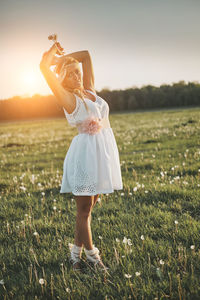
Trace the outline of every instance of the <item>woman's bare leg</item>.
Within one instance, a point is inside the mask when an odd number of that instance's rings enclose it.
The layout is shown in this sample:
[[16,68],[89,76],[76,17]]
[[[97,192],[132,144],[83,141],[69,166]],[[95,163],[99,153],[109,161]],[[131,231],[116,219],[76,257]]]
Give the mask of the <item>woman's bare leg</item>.
[[[91,244],[92,246],[92,240],[91,225],[90,227],[91,221],[91,213],[93,208],[98,200],[99,194],[96,195],[92,196],[75,196],[77,207],[76,225],[75,232],[75,245],[82,247],[84,244],[84,240],[87,245],[87,246],[85,246],[87,250],[92,249]],[[87,248],[88,245],[90,247],[88,248]],[[88,220],[89,218],[89,222],[88,224]]]
[[92,235],[90,224],[90,218],[94,199],[93,196],[75,196],[77,207],[76,225],[75,230],[75,245],[80,247],[84,245],[87,250],[91,250],[93,248]]
[[[106,268],[102,261],[100,259],[99,254],[97,257],[97,253],[93,253],[90,252],[93,248],[92,236],[90,224],[92,208],[96,203],[98,199],[98,194],[94,196],[75,196],[76,201],[77,205],[76,229],[75,236],[75,245],[79,247],[85,246],[85,250],[88,251],[86,254],[88,260],[88,254],[91,260],[91,256],[95,257],[96,261],[97,261],[100,268],[107,272]],[[74,270],[80,267],[78,262],[73,265]],[[92,253],[90,254],[88,252]]]
[[[99,194],[95,195],[93,197],[93,202],[92,209],[93,209],[98,199],[99,195]],[[90,214],[89,221],[90,219],[90,224],[92,219],[92,214]]]

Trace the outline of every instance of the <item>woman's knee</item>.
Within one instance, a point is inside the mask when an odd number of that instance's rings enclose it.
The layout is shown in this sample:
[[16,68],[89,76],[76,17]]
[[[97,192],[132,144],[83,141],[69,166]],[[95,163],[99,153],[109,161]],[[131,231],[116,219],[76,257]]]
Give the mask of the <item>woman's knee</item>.
[[76,198],[77,210],[77,214],[78,216],[88,218],[90,215],[92,210],[93,204],[94,201],[93,196],[79,196],[77,197]]

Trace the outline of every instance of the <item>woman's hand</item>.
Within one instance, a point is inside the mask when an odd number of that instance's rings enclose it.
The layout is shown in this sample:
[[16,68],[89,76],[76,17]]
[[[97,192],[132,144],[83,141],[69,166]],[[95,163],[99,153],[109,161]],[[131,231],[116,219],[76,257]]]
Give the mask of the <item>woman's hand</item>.
[[56,54],[61,55],[65,54],[64,53],[64,48],[62,48],[59,42],[55,42],[57,43],[54,43],[53,47],[55,45],[56,46],[58,51],[57,50]]
[[[50,49],[43,54],[42,59],[40,63],[40,68],[45,67],[51,67],[49,66],[57,64],[62,57],[56,57],[55,54],[60,54],[61,56],[60,52],[63,51],[62,48],[59,43],[54,43]],[[59,48],[59,52],[58,50]]]

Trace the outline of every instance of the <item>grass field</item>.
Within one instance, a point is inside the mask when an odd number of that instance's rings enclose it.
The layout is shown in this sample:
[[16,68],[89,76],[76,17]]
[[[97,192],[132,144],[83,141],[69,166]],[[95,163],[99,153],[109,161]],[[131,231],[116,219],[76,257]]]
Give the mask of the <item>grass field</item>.
[[0,129],[1,176],[0,181],[1,194],[0,199],[0,299],[112,299],[200,299],[200,151],[200,108],[180,109],[110,115],[110,121],[118,144],[124,188],[112,194],[101,195],[92,213],[92,226],[93,242],[99,249],[103,261],[109,268],[109,275],[97,274],[88,271],[88,274],[77,274],[73,272],[68,261],[69,253],[68,243],[73,243],[76,211],[76,204],[72,194],[59,195],[64,157],[73,137],[77,132],[75,128],[69,127],[66,120],[62,119],[2,123]]

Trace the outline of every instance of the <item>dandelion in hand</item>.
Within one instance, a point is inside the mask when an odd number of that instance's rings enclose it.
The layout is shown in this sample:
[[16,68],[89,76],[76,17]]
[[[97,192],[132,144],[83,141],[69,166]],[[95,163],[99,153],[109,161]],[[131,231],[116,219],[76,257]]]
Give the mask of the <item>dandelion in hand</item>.
[[57,34],[51,34],[53,35],[49,35],[48,38],[49,40],[53,40],[55,43],[57,40]]

